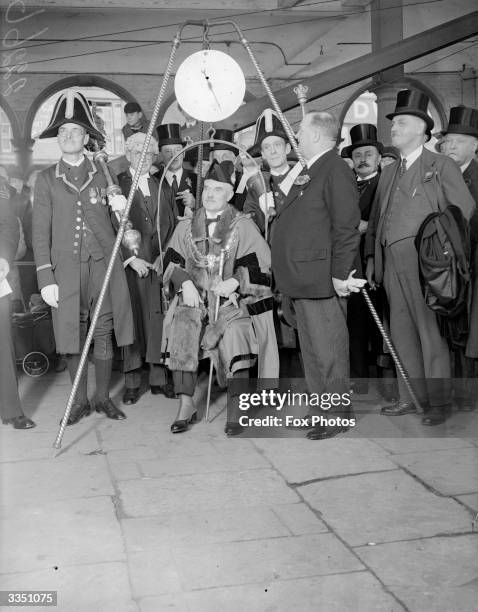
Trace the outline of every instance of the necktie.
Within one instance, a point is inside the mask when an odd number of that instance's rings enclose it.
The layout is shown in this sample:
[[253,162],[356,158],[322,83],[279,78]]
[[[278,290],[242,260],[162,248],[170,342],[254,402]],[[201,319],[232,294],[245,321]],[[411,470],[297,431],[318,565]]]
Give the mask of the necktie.
[[399,172],[399,176],[400,178],[403,176],[407,169],[407,160],[404,158],[402,158],[402,159]]
[[176,176],[174,173],[173,178],[173,180],[171,186],[172,192],[172,196],[174,200],[178,191],[178,185]]

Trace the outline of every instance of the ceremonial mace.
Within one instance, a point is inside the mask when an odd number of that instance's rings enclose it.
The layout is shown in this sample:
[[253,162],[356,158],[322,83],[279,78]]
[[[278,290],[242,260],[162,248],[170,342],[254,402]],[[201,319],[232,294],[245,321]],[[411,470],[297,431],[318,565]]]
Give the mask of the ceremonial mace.
[[[212,385],[213,372],[214,366],[212,357],[210,360],[210,366],[209,373],[207,394],[206,409],[205,418],[207,423],[209,420],[209,414]],[[225,260],[225,254],[226,252],[224,248],[222,248],[220,254],[219,264],[218,269],[218,276],[220,280],[223,280],[223,276]],[[219,314],[220,302],[221,297],[217,294],[216,298],[213,323],[215,324],[217,322]]]

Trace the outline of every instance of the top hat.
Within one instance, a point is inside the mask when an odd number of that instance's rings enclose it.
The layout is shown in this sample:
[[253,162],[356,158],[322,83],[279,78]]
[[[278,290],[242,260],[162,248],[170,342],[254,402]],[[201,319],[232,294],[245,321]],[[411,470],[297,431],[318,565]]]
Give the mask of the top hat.
[[185,146],[186,144],[181,135],[180,125],[176,123],[171,123],[169,124],[162,124],[156,127],[158,146],[160,147],[164,145],[173,144],[179,144]]
[[409,89],[398,91],[395,112],[386,115],[387,119],[392,119],[398,115],[412,115],[424,120],[427,126],[427,134],[430,139],[431,135],[431,131],[434,126],[434,120],[427,114],[427,109],[429,102],[429,97],[425,94],[417,90]]
[[[222,128],[218,128],[213,130],[211,138],[217,140],[221,140],[225,141],[230,142],[234,145],[234,132],[231,130]],[[229,150],[233,152],[237,155],[238,151],[236,146],[229,146],[225,144],[221,143],[216,143],[212,143],[213,151],[222,150]]]
[[357,124],[350,129],[351,145],[343,148],[341,154],[342,157],[350,157],[354,149],[364,146],[374,146],[382,155],[383,147],[382,143],[377,140],[377,128],[372,124],[365,123],[363,124]]
[[59,127],[67,123],[74,123],[83,127],[92,136],[104,141],[104,136],[96,126],[92,112],[87,100],[81,93],[73,89],[69,89],[60,96],[55,104],[50,121],[47,127],[38,137],[39,139],[49,138],[57,136]]
[[254,144],[246,151],[253,157],[259,157],[261,153],[261,145],[264,139],[270,136],[277,136],[284,139],[288,144],[288,139],[282,124],[277,114],[272,109],[268,108],[257,118],[255,129]]
[[137,112],[142,112],[141,106],[136,102],[127,102],[124,107],[124,113],[127,114]]
[[450,109],[449,123],[447,129],[442,131],[441,134],[445,135],[448,133],[470,135],[478,138],[478,110],[468,107],[462,106],[458,106]]
[[232,177],[234,170],[234,164],[229,160],[218,163],[215,159],[211,165],[206,174],[204,180],[212,180],[228,184],[233,186],[233,182]]

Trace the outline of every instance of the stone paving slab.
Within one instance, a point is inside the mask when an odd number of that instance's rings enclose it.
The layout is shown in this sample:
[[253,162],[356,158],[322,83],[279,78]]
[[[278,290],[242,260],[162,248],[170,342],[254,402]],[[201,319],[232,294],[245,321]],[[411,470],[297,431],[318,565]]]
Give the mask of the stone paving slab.
[[[304,504],[287,504],[272,507],[260,506],[242,506],[230,508],[212,509],[206,511],[178,512],[173,514],[141,519],[122,519],[122,527],[128,552],[137,552],[153,550],[162,546],[195,546],[225,542],[271,538],[292,535],[293,519],[303,528],[310,529],[310,533],[328,531],[324,524],[312,514]],[[308,518],[308,523],[301,522],[304,516]]]
[[478,595],[478,534],[453,537],[424,539],[405,542],[398,542],[369,547],[355,548],[356,552],[387,586],[413,611],[433,610],[433,612],[470,612],[477,609]]
[[181,590],[181,585],[179,573],[170,548],[162,547],[152,551],[133,553],[128,554],[128,565],[133,595],[135,599],[151,595],[159,595],[169,593],[179,593]]
[[25,461],[2,464],[2,505],[28,505],[33,499],[37,502],[41,500],[47,501],[105,495],[112,495],[114,491],[110,480],[105,457],[101,455],[75,457],[64,455],[55,459],[47,460]]
[[75,564],[92,564],[125,559],[124,547],[120,527],[116,519],[112,500],[108,497],[97,497],[93,498],[38,502],[34,497],[27,504],[20,506],[0,506],[0,523],[2,527],[0,565],[0,573],[26,572],[45,569],[57,566],[63,567]]
[[233,474],[225,472],[176,477],[169,476],[153,479],[143,479],[139,481],[123,481],[118,483],[124,511],[130,518],[182,511],[201,511],[210,508],[223,508],[241,505],[272,505],[284,503],[294,503],[299,501],[297,496],[274,471],[257,469]]
[[[56,451],[53,446],[57,434],[52,431],[48,432],[40,431],[36,428],[25,431],[2,427],[0,435],[0,462],[5,462],[44,459],[51,459]],[[75,436],[65,435],[61,451],[68,447],[66,454],[71,455],[85,454],[101,449],[95,431],[87,427],[73,430],[69,429],[68,434],[73,432]]]
[[272,580],[267,585],[263,583],[201,590],[173,596],[147,597],[139,601],[141,612],[162,612],[167,610],[173,612],[254,612],[290,612],[294,610],[305,612],[404,612],[404,608],[389,594],[385,591],[378,581],[367,572],[354,572],[345,574],[288,580]]
[[400,470],[376,474],[364,474],[315,483],[301,487],[297,490],[313,508],[319,511],[326,524],[330,525],[349,545],[354,546],[389,541],[408,539],[452,533],[462,533],[470,530],[470,513],[454,500],[440,497],[430,492],[413,478]]
[[320,533],[330,530],[323,522],[306,504],[300,503],[295,504],[291,504],[277,505],[272,508],[274,512],[280,519],[290,530],[292,534],[297,535]]
[[374,438],[372,442],[378,445],[393,454],[399,454],[421,452],[431,452],[439,450],[445,450],[459,448],[469,448],[474,446],[472,440],[459,438],[431,438],[418,437],[414,438]]
[[478,493],[475,493],[471,494],[453,496],[457,499],[463,503],[467,506],[472,510],[476,512],[478,512]]
[[281,440],[279,444],[274,440],[263,439],[254,442],[288,482],[293,483],[299,483],[313,479],[326,478],[347,474],[396,469],[396,465],[388,458],[388,454],[368,440],[335,438],[314,443],[308,440]]
[[324,575],[364,569],[362,564],[333,534],[326,533],[305,536],[273,538],[250,541],[229,542],[197,547],[191,546],[173,549],[173,553],[184,590],[263,582],[264,586],[275,580]]
[[132,599],[126,563],[117,562],[86,565],[81,565],[53,568],[40,571],[2,575],[2,590],[58,590],[58,607],[16,607],[7,609],[16,612],[31,612],[35,610],[69,612],[138,612],[138,606]]
[[394,456],[393,460],[399,465],[405,468],[435,490],[445,495],[454,495],[478,492],[478,449],[473,447],[448,450],[442,450],[431,453],[412,453]]

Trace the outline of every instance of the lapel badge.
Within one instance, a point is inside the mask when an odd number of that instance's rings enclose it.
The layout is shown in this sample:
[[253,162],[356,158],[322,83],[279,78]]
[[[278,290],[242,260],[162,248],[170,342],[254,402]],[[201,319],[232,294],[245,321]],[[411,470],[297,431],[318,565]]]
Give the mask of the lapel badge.
[[433,177],[434,173],[431,171],[425,173],[423,181],[425,182],[430,181]]

